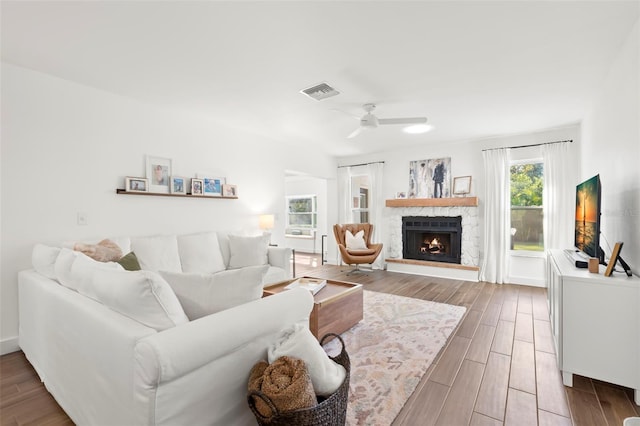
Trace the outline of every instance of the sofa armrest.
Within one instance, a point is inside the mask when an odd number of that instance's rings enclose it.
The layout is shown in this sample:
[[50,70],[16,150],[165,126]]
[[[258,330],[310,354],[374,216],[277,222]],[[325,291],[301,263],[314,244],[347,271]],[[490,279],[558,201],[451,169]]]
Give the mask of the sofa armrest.
[[[309,317],[313,304],[313,298],[309,292],[303,289],[295,289],[219,312],[142,339],[138,343],[135,349],[136,369],[136,398],[155,402],[155,411],[153,420],[154,424],[197,424],[204,419],[215,419],[215,424],[238,424],[255,422],[246,402],[246,394],[249,372],[255,363],[267,357],[267,349],[281,330],[298,323],[308,325]],[[180,409],[176,410],[175,404],[179,401]]]
[[268,261],[271,266],[279,267],[284,269],[285,271],[289,271],[291,267],[291,261],[292,249],[287,247],[282,247],[268,246]]

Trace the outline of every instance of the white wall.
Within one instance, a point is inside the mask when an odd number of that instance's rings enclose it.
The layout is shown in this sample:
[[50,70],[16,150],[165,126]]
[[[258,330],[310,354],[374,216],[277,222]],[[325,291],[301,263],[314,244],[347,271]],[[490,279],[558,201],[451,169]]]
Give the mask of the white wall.
[[640,42],[639,25],[637,21],[634,27],[611,67],[598,96],[588,110],[582,124],[583,146],[581,160],[583,180],[599,173],[602,184],[601,246],[609,257],[613,244],[618,241],[624,242],[621,255],[637,275],[640,270],[640,109],[639,60]]
[[[1,306],[0,351],[4,353],[14,348],[18,329],[17,272],[31,267],[30,256],[32,247],[36,242],[51,243],[124,235],[146,235],[160,233],[182,233],[206,230],[258,231],[258,214],[282,210],[284,195],[283,170],[293,169],[317,176],[336,177],[335,159],[317,154],[310,163],[304,147],[287,146],[262,137],[227,128],[222,124],[186,115],[3,63],[2,67],[1,228]],[[195,199],[116,195],[115,189],[124,185],[124,176],[144,176],[145,154],[173,158],[174,174],[190,177],[199,172],[215,172],[238,186],[239,200]],[[274,230],[272,241],[284,246],[284,229],[281,220]],[[77,212],[87,213],[89,225],[77,226]]]
[[[299,251],[309,253],[321,253],[321,236],[324,235],[333,238],[332,234],[328,236],[327,205],[327,180],[308,176],[290,176],[285,178],[285,196],[308,195],[317,195],[317,231],[314,239],[297,238],[285,236],[285,245]],[[282,215],[282,220],[286,225],[286,218]],[[288,214],[285,209],[284,215]]]

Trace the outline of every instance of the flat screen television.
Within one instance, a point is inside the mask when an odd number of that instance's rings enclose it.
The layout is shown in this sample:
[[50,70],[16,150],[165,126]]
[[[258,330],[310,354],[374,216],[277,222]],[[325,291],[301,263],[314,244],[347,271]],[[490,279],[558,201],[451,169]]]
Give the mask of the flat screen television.
[[576,190],[575,234],[575,238],[574,243],[576,248],[590,257],[594,257],[599,259],[600,263],[604,263],[604,256],[600,248],[599,240],[600,234],[601,185],[599,175],[597,175],[577,185]]

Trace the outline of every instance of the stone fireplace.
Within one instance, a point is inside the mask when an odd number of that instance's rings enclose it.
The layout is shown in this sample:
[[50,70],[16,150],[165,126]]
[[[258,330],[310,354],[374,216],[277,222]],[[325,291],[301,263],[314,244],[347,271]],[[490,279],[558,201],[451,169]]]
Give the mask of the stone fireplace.
[[[384,220],[386,261],[388,270],[407,273],[473,281],[478,280],[480,246],[479,241],[479,230],[477,200],[475,197],[471,199],[460,198],[446,199],[397,199],[387,200],[386,207],[383,212]],[[442,217],[449,218],[460,218],[460,229],[457,236],[454,235],[454,241],[459,238],[459,259],[454,262],[439,262],[432,258],[425,258],[424,255],[440,255],[439,251],[448,251],[447,245],[453,245],[445,239],[434,242],[427,234],[416,237],[417,250],[425,252],[412,259],[406,259],[403,252],[406,239],[403,235],[403,218],[419,218],[413,223]]]
[[462,216],[448,217],[438,216],[434,217],[404,216],[402,220],[403,259],[409,259],[460,264],[461,260],[462,225]]

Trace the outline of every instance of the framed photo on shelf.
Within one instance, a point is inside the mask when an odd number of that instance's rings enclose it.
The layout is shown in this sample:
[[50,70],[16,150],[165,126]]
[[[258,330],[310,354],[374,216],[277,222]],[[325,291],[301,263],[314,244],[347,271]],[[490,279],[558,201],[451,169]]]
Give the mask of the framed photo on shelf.
[[203,177],[202,179],[204,183],[204,196],[222,196],[222,187],[226,182],[226,178],[214,177]]
[[184,177],[176,176],[171,176],[170,181],[170,193],[175,194],[186,194],[186,180]]
[[170,193],[170,177],[172,173],[172,159],[146,155],[146,176],[149,181],[149,188],[150,192],[166,193]]
[[607,277],[611,276],[614,270],[616,264],[619,258],[619,257],[623,244],[622,242],[616,242],[613,249],[610,259],[604,274]]
[[223,184],[222,187],[222,196],[227,197],[237,197],[237,186],[235,185],[227,184]]
[[204,181],[201,179],[192,178],[191,181],[191,195],[196,196],[202,196],[205,194],[203,193],[204,187]]
[[148,178],[136,177],[125,177],[125,190],[128,192],[149,192]]
[[465,195],[470,193],[471,182],[472,178],[471,176],[461,176],[459,177],[454,177],[453,192],[454,195]]

